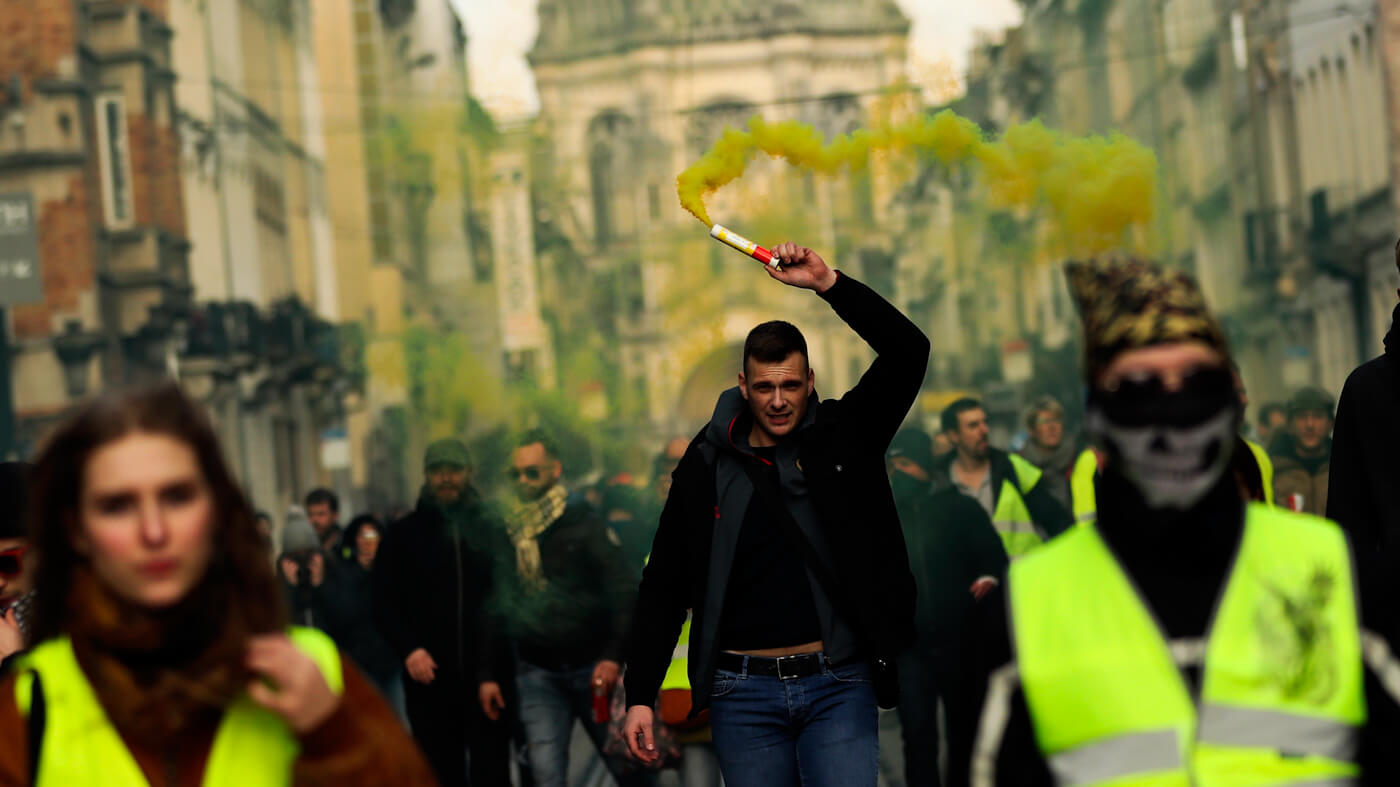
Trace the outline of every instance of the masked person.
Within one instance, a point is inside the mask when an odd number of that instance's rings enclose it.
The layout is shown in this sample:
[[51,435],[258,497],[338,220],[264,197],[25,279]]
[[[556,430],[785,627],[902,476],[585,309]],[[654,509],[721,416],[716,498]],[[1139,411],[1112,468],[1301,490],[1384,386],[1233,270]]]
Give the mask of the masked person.
[[1097,521],[1071,530],[1010,567],[1007,582],[983,608],[980,661],[987,690],[976,751],[974,785],[1296,785],[1300,784],[1397,784],[1395,742],[1400,712],[1380,677],[1397,669],[1386,640],[1361,628],[1374,600],[1362,597],[1360,609],[1349,548],[1341,530],[1325,520],[1243,501],[1229,467],[1241,415],[1223,333],[1192,279],[1137,260],[1067,267],[1085,330],[1088,436],[1105,454]]
[[0,688],[0,784],[85,785],[335,784],[339,785],[432,784],[427,764],[376,691],[325,635],[310,629],[289,628],[271,566],[264,556],[252,509],[234,481],[204,411],[172,385],[99,399],[57,430],[34,466],[32,503],[37,567],[32,649]]
[[0,662],[25,650],[29,621],[34,599],[33,584],[34,561],[26,527],[27,503],[30,466],[24,463],[0,463],[0,617]]

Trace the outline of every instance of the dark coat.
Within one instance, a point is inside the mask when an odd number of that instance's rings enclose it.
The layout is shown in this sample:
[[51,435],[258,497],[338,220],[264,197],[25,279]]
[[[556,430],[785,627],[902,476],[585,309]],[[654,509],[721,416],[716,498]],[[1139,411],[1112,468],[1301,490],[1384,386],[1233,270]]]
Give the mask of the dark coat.
[[346,562],[343,567],[343,592],[349,616],[344,627],[342,649],[380,687],[386,686],[398,672],[402,661],[381,633],[373,612],[373,573],[358,564]]
[[919,648],[958,649],[976,601],[970,591],[973,584],[982,577],[1000,578],[1007,569],[1008,559],[1005,549],[987,514],[975,500],[953,489],[926,495],[902,508],[901,515],[912,570],[918,585],[916,624]]
[[498,557],[510,550],[502,523],[474,494],[463,504],[445,512],[425,494],[414,512],[388,529],[378,551],[372,574],[374,620],[401,664],[416,648],[426,649],[440,669],[469,682],[474,674],[479,681],[495,680],[505,658],[487,609],[492,583],[492,569]]
[[1395,483],[1395,469],[1400,452],[1400,339],[1400,307],[1396,308],[1395,321],[1386,337],[1384,354],[1355,369],[1345,383],[1339,399],[1333,436],[1326,516],[1341,524],[1351,537],[1363,567],[1381,555],[1394,556],[1400,548],[1400,486]]
[[619,538],[591,506],[579,496],[571,498],[562,516],[537,537],[545,588],[534,592],[523,587],[514,566],[514,547],[507,554],[508,565],[498,569],[499,576],[512,578],[504,587],[498,587],[500,621],[522,660],[550,670],[591,666],[604,659],[621,663],[634,595],[634,572],[626,563]]
[[[822,297],[879,355],[857,385],[842,398],[816,403],[814,420],[795,435],[799,465],[833,563],[830,567],[848,606],[860,615],[853,625],[862,634],[862,651],[871,656],[892,657],[912,643],[915,587],[885,468],[884,453],[916,397],[924,377],[930,345],[926,336],[892,305],[858,281],[844,275]],[[708,614],[719,614],[709,591],[712,578],[727,574],[729,566],[710,565],[718,512],[715,465],[706,458],[704,431],[692,443],[674,473],[672,490],[662,513],[650,560],[643,575],[628,651],[626,687],[628,705],[653,705],[688,609],[693,609],[690,673],[694,711],[708,707],[718,645],[717,622],[706,623]]]

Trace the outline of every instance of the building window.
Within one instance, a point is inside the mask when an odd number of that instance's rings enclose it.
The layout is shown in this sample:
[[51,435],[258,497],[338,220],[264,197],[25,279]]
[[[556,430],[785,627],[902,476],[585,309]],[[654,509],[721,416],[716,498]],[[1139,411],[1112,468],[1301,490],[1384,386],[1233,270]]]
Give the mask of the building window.
[[127,136],[124,100],[119,94],[98,97],[96,106],[98,123],[99,152],[106,223],[113,228],[128,228],[133,223],[133,208],[131,192],[131,170]]

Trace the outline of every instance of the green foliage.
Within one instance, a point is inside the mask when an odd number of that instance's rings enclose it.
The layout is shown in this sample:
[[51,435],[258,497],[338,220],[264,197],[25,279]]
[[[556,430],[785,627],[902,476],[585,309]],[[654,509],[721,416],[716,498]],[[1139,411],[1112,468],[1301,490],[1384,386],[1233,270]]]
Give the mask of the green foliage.
[[468,96],[462,123],[462,131],[471,140],[484,149],[491,149],[500,143],[501,134],[492,117],[474,96]]

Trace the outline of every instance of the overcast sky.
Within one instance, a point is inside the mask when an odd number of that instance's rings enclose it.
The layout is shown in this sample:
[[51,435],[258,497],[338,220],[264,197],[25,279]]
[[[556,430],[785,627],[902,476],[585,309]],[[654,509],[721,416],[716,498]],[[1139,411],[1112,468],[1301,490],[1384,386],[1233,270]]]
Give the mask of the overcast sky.
[[[468,47],[473,91],[492,111],[502,118],[532,113],[537,104],[530,72],[523,56],[532,44],[536,33],[535,0],[452,0],[463,17],[469,39]],[[922,80],[929,72],[962,75],[974,30],[1002,28],[1015,23],[1020,16],[1016,0],[897,0],[913,21],[910,58],[933,67],[915,68],[915,77]]]

